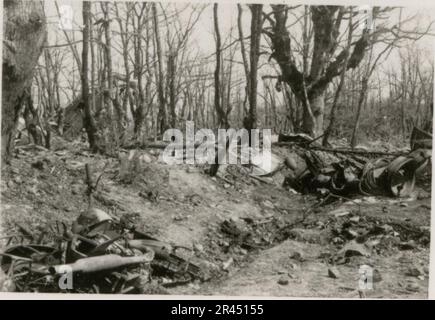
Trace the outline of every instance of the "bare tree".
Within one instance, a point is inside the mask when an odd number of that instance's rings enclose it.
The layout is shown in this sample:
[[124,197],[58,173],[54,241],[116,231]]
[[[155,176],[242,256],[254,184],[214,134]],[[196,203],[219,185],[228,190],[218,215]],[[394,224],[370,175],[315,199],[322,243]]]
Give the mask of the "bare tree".
[[[272,12],[264,15],[270,24],[270,28],[264,31],[269,37],[272,43],[273,52],[271,56],[279,65],[281,69],[281,80],[288,84],[297,98],[302,102],[304,114],[303,119],[303,130],[313,136],[321,135],[323,130],[324,101],[326,89],[333,78],[340,74],[344,66],[348,50],[344,49],[337,53],[340,27],[345,14],[345,7],[331,6],[311,6],[309,12],[314,32],[313,39],[310,70],[306,72],[300,71],[293,56],[290,33],[287,28],[288,11],[292,9],[285,5],[272,5]],[[349,58],[346,69],[357,67],[364,57],[365,51],[369,44],[368,30],[365,30],[357,41],[353,42],[353,50]],[[377,16],[377,9],[373,9],[373,17]],[[333,61],[330,60],[335,57]]]
[[23,94],[26,88],[30,87],[33,76],[33,72],[46,40],[46,22],[42,2],[30,2],[18,0],[14,1],[6,0],[3,3],[3,58],[2,81],[2,127],[1,131],[2,151],[2,163],[8,162],[14,148],[14,141],[18,120],[23,107]]
[[327,128],[324,134],[322,144],[325,146],[327,146],[330,135],[335,124],[336,115],[336,111],[338,107],[339,98],[344,85],[345,77],[349,60],[350,55],[350,51],[352,43],[353,27],[353,21],[352,17],[353,15],[353,11],[351,8],[348,26],[348,37],[346,47],[345,57],[344,62],[339,81],[337,88],[335,91],[334,100],[332,104],[330,113],[329,118],[329,123]]
[[258,79],[257,81],[258,64],[260,53],[260,40],[261,38],[263,21],[262,12],[263,5],[258,4],[254,4],[250,6],[252,16],[251,21],[251,32],[250,59],[249,92],[249,113],[245,123],[245,128],[249,130],[256,128],[257,116],[256,112],[257,104],[257,91]]
[[159,104],[158,119],[158,126],[161,134],[168,128],[167,121],[167,117],[165,97],[164,88],[163,65],[163,58],[160,33],[156,3],[153,2],[152,5],[153,20],[154,28],[155,44],[155,49],[157,53],[157,57],[158,71],[156,74],[157,81],[158,99]]
[[91,3],[88,1],[83,1],[83,20],[84,24],[83,33],[82,60],[82,70],[81,74],[82,90],[82,105],[84,112],[84,126],[87,132],[89,145],[92,152],[96,152],[100,151],[100,147],[97,139],[97,131],[94,119],[92,113],[90,100],[89,95],[90,93],[88,76],[88,72],[90,33],[90,19]]
[[218,12],[218,5],[216,2],[213,7],[213,14],[214,26],[216,45],[216,63],[214,75],[214,87],[215,91],[214,98],[214,106],[217,114],[219,127],[228,128],[229,124],[227,116],[221,104],[221,82],[220,78],[221,70],[221,49],[222,51],[221,36],[219,27]]

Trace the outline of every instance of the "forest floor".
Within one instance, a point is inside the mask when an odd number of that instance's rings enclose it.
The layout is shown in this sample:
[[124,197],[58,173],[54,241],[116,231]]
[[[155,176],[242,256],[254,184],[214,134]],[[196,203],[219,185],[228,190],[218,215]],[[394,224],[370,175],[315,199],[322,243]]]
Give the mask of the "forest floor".
[[[0,237],[17,231],[17,221],[33,232],[42,229],[46,224],[58,220],[72,223],[87,206],[85,175],[85,163],[91,163],[95,177],[107,166],[95,196],[95,206],[117,216],[127,213],[138,213],[140,228],[154,237],[167,242],[192,248],[194,256],[190,259],[208,271],[211,280],[204,282],[197,281],[167,289],[168,294],[250,296],[334,297],[359,298],[361,293],[359,282],[361,265],[370,265],[373,269],[373,288],[362,291],[367,298],[426,298],[428,293],[428,279],[431,199],[430,180],[418,185],[413,195],[405,199],[361,196],[348,201],[343,200],[317,207],[318,199],[313,195],[303,195],[282,187],[285,169],[275,175],[269,184],[251,178],[238,166],[222,167],[217,177],[212,178],[204,172],[204,167],[189,165],[170,166],[159,161],[158,150],[139,150],[143,160],[141,165],[131,172],[117,159],[89,153],[83,143],[62,143],[52,151],[36,149],[19,149],[10,166],[3,168],[1,180],[1,206]],[[275,148],[274,152],[283,156],[288,151],[284,148]]]

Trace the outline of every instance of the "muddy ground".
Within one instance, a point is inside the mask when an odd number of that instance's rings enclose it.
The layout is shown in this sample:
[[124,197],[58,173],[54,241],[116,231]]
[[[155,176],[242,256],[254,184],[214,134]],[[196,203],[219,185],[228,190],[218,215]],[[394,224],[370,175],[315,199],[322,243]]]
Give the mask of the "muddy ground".
[[[71,224],[88,205],[85,193],[85,163],[91,163],[95,177],[107,166],[95,197],[95,206],[117,216],[127,213],[138,213],[140,228],[156,238],[192,249],[191,261],[201,265],[211,278],[205,282],[196,281],[164,290],[167,294],[254,296],[406,298],[426,298],[428,291],[429,244],[430,234],[430,180],[421,181],[411,197],[404,199],[381,197],[359,197],[351,199],[339,199],[331,203],[321,201],[314,195],[303,195],[282,187],[286,169],[262,181],[248,176],[246,168],[235,166],[222,167],[217,177],[212,178],[205,173],[207,167],[191,165],[169,166],[159,161],[158,150],[151,149],[138,151],[140,158],[133,167],[130,162],[89,153],[83,143],[62,143],[52,151],[35,148],[19,148],[9,167],[3,168],[1,180],[1,236],[17,232],[17,222],[36,232],[56,220],[65,221]],[[360,268],[363,264],[372,267],[373,289],[363,290],[359,286]],[[284,148],[277,148],[273,151],[283,156],[288,151]]]

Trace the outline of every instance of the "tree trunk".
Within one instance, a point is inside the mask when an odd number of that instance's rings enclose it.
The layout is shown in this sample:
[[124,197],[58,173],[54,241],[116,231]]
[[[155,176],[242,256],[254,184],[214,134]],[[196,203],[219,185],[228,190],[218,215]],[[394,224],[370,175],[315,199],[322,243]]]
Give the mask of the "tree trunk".
[[323,134],[323,122],[324,118],[325,98],[326,89],[314,93],[308,96],[308,104],[304,107],[303,114],[303,131],[313,137],[317,137]]
[[368,83],[369,79],[366,76],[362,79],[361,84],[361,89],[359,97],[356,116],[353,130],[351,140],[351,147],[353,148],[357,145],[358,139],[358,132],[361,114],[362,108],[366,99],[367,95]]
[[344,85],[346,72],[349,59],[349,56],[352,39],[353,31],[352,25],[353,21],[352,16],[353,12],[351,8],[348,27],[348,35],[347,44],[346,48],[347,48],[345,60],[343,69],[341,72],[339,83],[334,96],[333,105],[332,103],[329,119],[329,123],[327,128],[325,131],[322,143],[323,147],[328,145],[328,140],[335,124],[336,116],[336,111],[338,107],[338,103],[340,96],[342,90]]
[[246,102],[248,101],[250,85],[250,79],[249,72],[250,74],[249,68],[244,41],[244,37],[242,20],[243,10],[241,6],[241,4],[237,4],[238,10],[238,16],[237,20],[239,37],[240,44],[240,48],[242,57],[246,80],[247,80],[247,84],[245,88],[245,93],[246,95],[243,104],[243,112],[247,114]]
[[[140,140],[142,133],[142,128],[145,116],[145,98],[143,86],[143,67],[144,63],[142,47],[142,35],[144,24],[147,23],[148,15],[148,11],[146,2],[141,4],[140,14],[136,14],[137,18],[137,34],[135,37],[135,49],[134,60],[135,58],[134,76],[138,81],[136,110],[135,114],[134,123],[134,132],[136,140]],[[146,40],[146,46],[145,44],[146,55],[148,55],[149,39],[147,31]],[[145,12],[145,20],[143,18]],[[147,84],[148,86],[148,79]]]
[[219,28],[218,15],[218,5],[219,4],[215,3],[213,8],[214,28],[216,40],[216,64],[214,74],[214,87],[215,91],[214,100],[214,104],[218,119],[218,127],[228,128],[229,124],[225,113],[221,105],[221,85],[220,81],[221,65],[221,37]]
[[251,33],[250,60],[249,101],[249,109],[248,118],[245,124],[245,128],[249,130],[256,128],[257,116],[256,112],[257,102],[257,87],[258,83],[257,79],[260,44],[262,29],[262,9],[263,5],[258,4],[254,4],[250,6],[252,15],[251,20]]
[[159,107],[158,116],[158,125],[161,135],[167,128],[167,115],[166,110],[164,90],[163,81],[164,81],[163,74],[163,60],[161,44],[160,32],[159,28],[157,12],[156,3],[152,3],[153,20],[154,26],[154,31],[156,44],[156,48],[158,60],[157,84]]
[[111,132],[112,137],[109,137],[109,140],[113,140],[111,142],[115,144],[115,149],[119,144],[119,138],[118,131],[114,117],[114,109],[112,97],[113,97],[113,78],[112,61],[112,57],[111,30],[109,14],[109,2],[100,3],[102,10],[104,14],[104,25],[105,43],[104,47],[105,69],[105,79],[108,87],[104,91],[104,100],[107,112],[106,117],[106,123],[109,127]]
[[171,52],[169,52],[168,57],[168,61],[169,93],[169,100],[170,116],[171,114],[170,121],[171,127],[174,128],[176,127],[176,122],[177,118],[176,111],[176,93],[175,84],[176,70],[175,57],[175,53]]
[[35,1],[31,2],[19,0],[13,1],[5,0],[3,4],[3,54],[2,89],[2,129],[1,133],[2,149],[1,162],[5,163],[9,160],[13,150],[17,122],[19,118],[19,112],[21,108],[21,98],[25,88],[30,86],[33,76],[33,72],[46,40],[46,21],[42,3]]
[[86,132],[87,132],[89,145],[92,152],[98,152],[99,149],[96,132],[96,126],[92,114],[91,110],[90,95],[88,75],[89,46],[90,32],[90,17],[91,3],[88,1],[83,1],[83,20],[84,24],[83,35],[82,60],[82,71],[81,75],[82,87],[82,105],[84,112],[84,124]]

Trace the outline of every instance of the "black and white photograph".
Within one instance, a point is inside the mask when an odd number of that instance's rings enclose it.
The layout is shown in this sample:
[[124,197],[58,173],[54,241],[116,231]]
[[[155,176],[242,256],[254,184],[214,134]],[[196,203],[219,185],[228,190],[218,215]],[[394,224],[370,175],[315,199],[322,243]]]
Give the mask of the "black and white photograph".
[[431,239],[432,147],[434,74],[435,8],[410,1],[396,5],[320,1],[208,2],[142,1],[2,0],[1,155],[0,206],[0,296],[15,293],[155,296],[320,298],[373,299],[428,299]]

